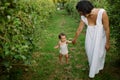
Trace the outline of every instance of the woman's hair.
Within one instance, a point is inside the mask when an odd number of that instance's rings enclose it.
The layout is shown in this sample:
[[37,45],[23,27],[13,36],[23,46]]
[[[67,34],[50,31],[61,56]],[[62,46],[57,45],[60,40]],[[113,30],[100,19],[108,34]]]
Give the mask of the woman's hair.
[[58,36],[59,39],[61,39],[61,36],[67,36],[63,33],[60,33]]
[[82,0],[78,2],[76,6],[76,10],[77,8],[78,12],[82,12],[83,14],[84,15],[89,14],[94,7],[90,1],[86,0]]

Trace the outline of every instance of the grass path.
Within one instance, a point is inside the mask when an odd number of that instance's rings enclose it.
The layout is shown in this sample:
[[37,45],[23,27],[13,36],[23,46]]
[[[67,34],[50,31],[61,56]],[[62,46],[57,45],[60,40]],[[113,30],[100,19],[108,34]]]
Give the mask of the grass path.
[[[57,44],[58,40],[58,34],[62,32],[64,32],[67,36],[68,39],[72,39],[74,37],[76,30],[78,26],[78,24],[76,20],[71,17],[72,16],[67,15],[67,13],[63,11],[59,11],[54,17],[50,19],[49,24],[44,30],[43,28],[42,39],[40,45],[39,42],[36,44],[39,44],[41,48],[40,52],[35,52],[33,56],[34,56],[35,60],[33,60],[33,64],[34,66],[32,69],[34,70],[31,75],[31,79],[29,80],[90,80],[88,77],[88,65],[87,58],[85,53],[84,44],[85,34],[85,30],[83,31],[78,40],[76,45],[69,44],[69,64],[65,64],[65,59],[63,56],[63,64],[59,64],[59,58],[58,60],[59,51],[58,49],[54,49],[54,46]],[[107,61],[105,66],[106,66],[104,71],[96,76],[93,80],[118,80],[120,79],[118,76],[114,76],[113,72],[119,70],[113,66],[109,67],[112,64],[110,63],[109,63],[114,56],[110,55],[106,55],[110,57],[105,61]],[[115,69],[112,72],[111,68]]]

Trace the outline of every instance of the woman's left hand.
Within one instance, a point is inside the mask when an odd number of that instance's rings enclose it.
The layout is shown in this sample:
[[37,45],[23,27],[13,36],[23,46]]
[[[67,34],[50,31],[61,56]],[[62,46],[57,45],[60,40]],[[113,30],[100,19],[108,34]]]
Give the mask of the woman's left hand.
[[108,43],[106,43],[105,47],[107,51],[110,49],[110,44]]

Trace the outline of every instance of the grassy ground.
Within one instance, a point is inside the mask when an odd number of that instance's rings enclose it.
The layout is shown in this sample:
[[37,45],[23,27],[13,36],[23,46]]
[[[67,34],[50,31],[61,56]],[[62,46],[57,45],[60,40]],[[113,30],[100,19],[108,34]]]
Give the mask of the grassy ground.
[[[34,53],[33,58],[36,59],[32,61],[33,65],[30,72],[29,72],[25,75],[25,79],[28,80],[120,80],[119,73],[120,75],[120,71],[118,67],[115,62],[116,62],[116,54],[115,56],[113,50],[112,50],[107,53],[105,67],[103,71],[96,75],[97,76],[93,79],[89,79],[88,74],[89,71],[87,59],[85,52],[84,45],[85,33],[85,29],[82,33],[77,41],[77,44],[75,45],[69,44],[69,64],[65,64],[65,59],[63,56],[63,64],[59,64],[59,60],[58,57],[59,53],[59,49],[54,49],[54,46],[57,44],[58,40],[58,34],[62,32],[64,32],[67,36],[68,39],[72,39],[74,37],[76,30],[78,26],[78,21],[73,18],[70,16],[64,11],[58,11],[57,14],[52,17],[48,23],[50,24],[42,30],[42,37],[40,42],[36,43],[36,44],[40,45],[40,52],[38,52]],[[35,32],[38,34],[39,36],[39,32]],[[39,31],[38,29],[37,31]]]

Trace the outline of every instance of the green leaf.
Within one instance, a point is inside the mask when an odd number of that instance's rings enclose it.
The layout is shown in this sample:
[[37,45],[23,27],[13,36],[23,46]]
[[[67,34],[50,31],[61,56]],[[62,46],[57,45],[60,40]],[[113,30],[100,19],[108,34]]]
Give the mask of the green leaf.
[[20,55],[20,57],[24,60],[26,60],[26,57],[24,55]]

